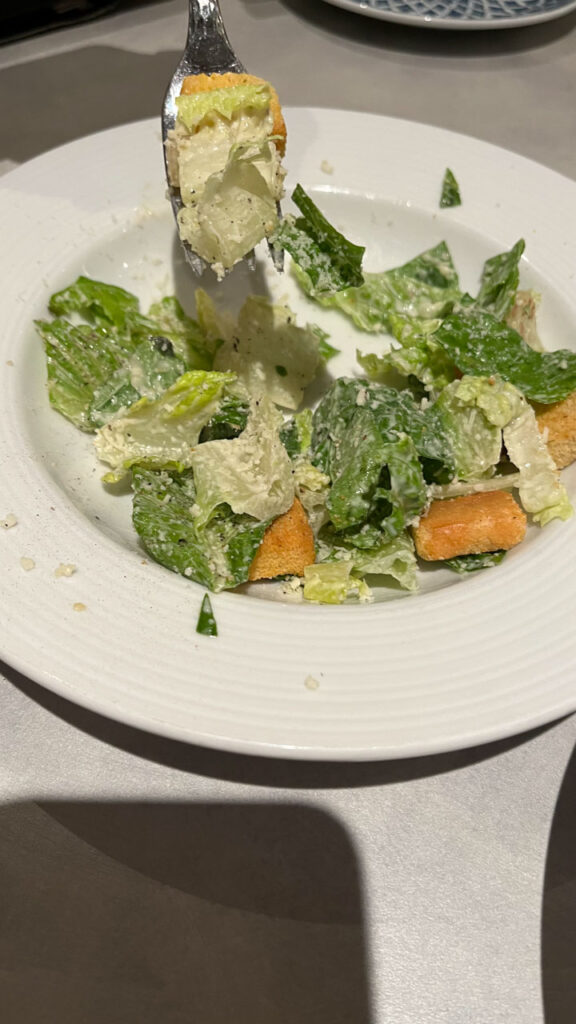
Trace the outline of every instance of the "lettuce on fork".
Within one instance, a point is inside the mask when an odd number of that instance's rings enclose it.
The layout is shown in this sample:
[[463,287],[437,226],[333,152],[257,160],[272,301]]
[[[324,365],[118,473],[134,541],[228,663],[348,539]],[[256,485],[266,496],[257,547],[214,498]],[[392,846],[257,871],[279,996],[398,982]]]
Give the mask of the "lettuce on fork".
[[166,143],[168,174],[171,187],[179,190],[182,206],[177,217],[180,237],[222,277],[258,243],[273,233],[278,223],[277,205],[283,193],[284,171],[280,160],[284,149],[285,130],[275,94],[269,84],[252,76],[228,74],[190,76],[184,80],[182,93],[177,99],[177,119]]

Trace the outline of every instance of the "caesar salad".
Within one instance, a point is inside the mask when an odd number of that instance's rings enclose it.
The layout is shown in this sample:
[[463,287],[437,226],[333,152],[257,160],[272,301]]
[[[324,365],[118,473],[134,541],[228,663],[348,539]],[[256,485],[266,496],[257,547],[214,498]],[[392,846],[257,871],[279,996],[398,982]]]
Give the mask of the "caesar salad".
[[[276,239],[291,255],[291,271],[311,306],[335,309],[358,329],[358,374],[333,378],[326,369],[337,350],[318,324],[299,323],[289,307],[249,294],[237,316],[219,307],[203,288],[196,291],[193,317],[170,295],[142,312],[138,298],[119,286],[81,277],[49,299],[50,318],[35,322],[46,352],[49,397],[53,407],[81,430],[93,433],[105,485],[130,479],[133,497],[133,523],[145,550],[162,565],[215,593],[255,580],[281,580],[292,598],[330,604],[371,601],[373,580],[415,593],[423,563],[464,574],[494,567],[524,538],[528,522],[543,526],[573,514],[558,468],[576,458],[576,353],[544,350],[536,325],[537,295],[519,288],[523,241],[485,261],[476,295],[464,292],[447,243],[437,244],[402,265],[377,272],[363,271],[364,247],[346,239],[328,221],[300,185],[292,195],[300,216],[287,215],[276,225]],[[322,374],[328,383],[314,409],[307,402],[308,388]]]

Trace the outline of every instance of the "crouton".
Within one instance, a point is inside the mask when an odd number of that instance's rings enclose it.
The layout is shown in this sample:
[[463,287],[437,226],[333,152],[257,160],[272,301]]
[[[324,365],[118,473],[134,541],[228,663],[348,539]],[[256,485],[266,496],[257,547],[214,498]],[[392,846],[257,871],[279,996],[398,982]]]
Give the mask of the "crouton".
[[513,547],[524,538],[526,529],[526,516],[511,494],[505,491],[482,492],[451,499],[433,501],[426,514],[422,516],[413,533],[417,554],[423,559],[432,561],[449,559],[461,555],[489,552]]
[[546,441],[548,449],[558,469],[564,468],[576,459],[576,391],[563,400],[548,406],[536,405],[535,410],[539,429]]
[[270,579],[286,575],[303,576],[305,567],[315,562],[315,547],[313,534],[303,507],[298,498],[295,498],[292,506],[287,512],[277,518],[267,529],[250,568],[249,580]]
[[273,141],[282,157],[285,153],[287,132],[277,93],[271,84],[260,78],[244,73],[234,73],[230,72],[223,74],[200,74],[188,76],[183,79],[181,89],[181,95],[188,95],[198,92],[207,92],[215,89],[230,88],[239,85],[255,85],[262,84],[267,85],[270,90],[271,96],[270,108],[273,119],[272,135],[279,137]]

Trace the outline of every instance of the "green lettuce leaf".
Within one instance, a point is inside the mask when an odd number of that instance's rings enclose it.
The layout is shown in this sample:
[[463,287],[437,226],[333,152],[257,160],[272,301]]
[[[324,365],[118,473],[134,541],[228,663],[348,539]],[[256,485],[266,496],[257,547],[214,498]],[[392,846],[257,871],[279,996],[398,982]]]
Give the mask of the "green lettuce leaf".
[[216,369],[234,371],[252,394],[264,394],[274,403],[295,410],[302,402],[304,390],[315,376],[322,362],[319,350],[319,337],[314,326],[299,327],[295,321],[295,316],[287,306],[273,305],[265,297],[249,296],[243,305],[231,335],[217,351],[214,363]]
[[282,193],[282,178],[278,153],[273,143],[265,138],[259,142],[240,144],[232,146],[225,166],[209,174],[200,193],[194,196],[194,200],[178,211],[179,234],[215,271],[220,278],[261,241],[272,234],[278,223],[277,205]]
[[214,440],[231,439],[242,433],[246,427],[250,410],[249,396],[244,387],[238,382],[227,386],[222,396],[219,406],[208,422],[202,429],[199,440],[202,443]]
[[184,361],[176,356],[171,341],[161,336],[149,338],[141,343],[121,366],[104,382],[95,388],[91,402],[87,411],[87,420],[90,426],[95,429],[104,425],[117,415],[124,412],[142,397],[152,400],[156,399],[187,370]]
[[428,320],[410,317],[392,312],[389,316],[388,327],[398,344],[382,355],[357,353],[358,361],[370,379],[386,383],[392,371],[407,378],[414,378],[422,383],[427,391],[438,392],[456,377],[456,368],[440,345],[434,339],[434,333],[442,323],[440,318]]
[[349,287],[330,295],[316,294],[307,274],[297,267],[294,272],[297,280],[305,291],[325,307],[338,309],[350,318],[359,329],[371,333],[394,333],[393,314],[421,320],[430,320],[446,316],[462,296],[456,271],[447,244],[442,242],[433,248],[424,252],[400,267],[379,273],[365,273],[363,285],[356,287]]
[[138,298],[131,293],[120,287],[95,280],[82,275],[74,283],[52,296],[49,301],[49,310],[55,317],[66,317],[77,314],[89,322],[104,327],[113,327],[122,334],[128,333],[127,328],[132,318],[140,312]]
[[293,459],[308,452],[311,446],[312,436],[313,418],[312,409],[306,408],[299,413],[285,421],[280,430],[280,438],[290,457]]
[[446,208],[453,207],[461,205],[462,200],[458,183],[452,171],[448,167],[444,175],[442,183],[440,202],[440,208]]
[[188,369],[200,369],[207,370],[212,369],[212,360],[216,346],[205,336],[197,321],[187,315],[176,297],[168,296],[153,304],[148,311],[148,316],[158,327],[157,333],[169,339],[172,343],[176,353],[184,359]]
[[354,597],[362,601],[370,601],[372,597],[370,590],[364,582],[351,574],[352,570],[352,563],[344,561],[311,565],[305,568],[303,593],[304,599],[314,603],[333,604],[341,604],[349,597]]
[[339,460],[339,451],[346,446],[350,423],[359,409],[365,408],[373,414],[383,440],[394,443],[406,434],[411,438],[425,471],[425,477],[428,482],[448,480],[454,475],[454,461],[450,443],[443,429],[443,424],[438,412],[432,404],[423,409],[408,390],[399,391],[380,383],[359,379],[338,378],[331,386],[321,400],[313,416],[313,435],[312,439],[313,461],[333,478],[333,459]]
[[133,509],[133,522],[145,549],[160,564],[214,591],[234,587],[248,580],[250,567],[268,524],[243,515],[235,515],[227,506],[221,506],[209,522],[201,525],[191,512],[196,500],[193,473],[189,470],[181,473],[149,470],[136,466],[131,477],[134,492]]
[[402,588],[413,592],[419,589],[416,558],[413,541],[407,531],[394,538],[382,534],[371,548],[360,548],[355,545],[352,538],[344,533],[339,533],[330,526],[322,528],[319,537],[317,561],[322,562],[344,561],[350,564],[353,572],[360,577],[368,575],[389,576],[396,580]]
[[492,552],[480,553],[457,556],[451,559],[444,560],[442,565],[461,575],[466,575],[481,570],[493,567],[501,563],[507,553],[504,549]]
[[497,425],[486,416],[480,405],[482,397],[466,389],[466,382],[477,378],[463,378],[463,381],[454,381],[443,390],[436,402],[436,407],[441,415],[445,431],[450,440],[455,461],[455,473],[460,480],[476,480],[488,476],[492,476],[500,459],[502,446],[502,434],[501,425]]
[[499,254],[487,260],[483,269],[480,289],[474,305],[478,308],[490,313],[498,319],[504,319],[514,302],[519,283],[519,263],[525,248],[525,240],[519,240],[510,251]]
[[208,594],[204,594],[197,622],[196,631],[199,635],[214,636],[218,636],[218,629],[211,602]]
[[306,275],[315,294],[321,295],[338,291],[344,288],[362,285],[362,263],[365,247],[353,244],[332,226],[301,186],[297,185],[292,194],[292,200],[303,215],[296,218],[289,215],[282,220],[273,240],[275,244],[287,250],[295,262]]
[[253,110],[265,111],[270,107],[271,94],[269,86],[264,83],[244,84],[198,93],[176,96],[177,118],[191,134],[207,118],[213,118],[215,114],[230,121],[238,113]]
[[434,334],[434,338],[462,373],[480,377],[498,376],[514,385],[529,399],[544,404],[554,403],[565,398],[576,389],[576,353],[566,350],[559,350],[548,353],[537,352],[530,348],[517,332],[488,312],[470,312],[449,315]]
[[208,423],[218,407],[225,386],[236,381],[233,374],[196,370],[185,373],[156,400],[142,398],[124,414],[117,417],[96,432],[95,445],[99,458],[113,468],[103,479],[107,482],[118,482],[134,464],[160,469],[167,468],[182,469],[191,466],[194,448],[198,441],[201,430]]
[[504,427],[503,434],[504,443],[510,460],[520,470],[520,479],[518,485],[520,500],[525,510],[533,515],[534,520],[542,526],[556,518],[565,520],[571,517],[573,510],[555,464],[539,431],[534,409],[526,403],[522,412],[513,419]]
[[279,437],[282,418],[273,405],[265,399],[255,401],[244,432],[232,440],[216,440],[201,444],[194,450],[191,462],[193,467],[197,493],[197,515],[199,524],[205,524],[219,505],[225,503],[236,513],[250,515],[261,521],[268,521],[287,511],[293,503],[295,488],[291,461]]

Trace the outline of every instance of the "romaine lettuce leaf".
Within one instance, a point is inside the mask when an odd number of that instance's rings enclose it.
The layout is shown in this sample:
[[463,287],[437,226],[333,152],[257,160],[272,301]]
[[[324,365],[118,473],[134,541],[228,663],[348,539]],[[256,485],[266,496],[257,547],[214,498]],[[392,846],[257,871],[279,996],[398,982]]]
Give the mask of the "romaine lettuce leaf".
[[357,359],[368,377],[372,380],[386,383],[392,371],[407,378],[415,378],[423,384],[428,391],[438,392],[456,377],[456,368],[444,351],[435,341],[433,335],[442,322],[439,318],[426,320],[390,312],[388,320],[388,328],[398,343],[381,356],[371,353],[363,354],[357,351]]
[[159,336],[149,338],[141,343],[116,371],[101,384],[95,388],[87,413],[87,422],[94,429],[107,423],[118,414],[125,411],[142,397],[152,400],[157,398],[185,372],[186,366],[183,360],[175,355],[172,343],[166,338]]
[[296,218],[288,215],[282,220],[273,238],[275,244],[287,250],[295,262],[307,276],[314,294],[321,295],[339,291],[344,288],[362,285],[362,263],[365,247],[353,244],[333,227],[301,186],[297,185],[292,194],[292,200],[303,215]]
[[447,167],[442,182],[440,201],[440,208],[447,208],[461,205],[462,200],[458,183],[452,171]]
[[533,408],[526,403],[523,411],[513,419],[503,429],[503,438],[510,460],[521,471],[518,487],[521,502],[525,510],[533,515],[534,520],[543,526],[555,518],[565,520],[571,517],[573,510],[553,460],[540,433]]
[[358,548],[351,538],[344,533],[339,533],[330,526],[326,526],[319,533],[317,562],[345,561],[350,564],[355,574],[362,576],[369,575],[389,576],[395,579],[404,590],[415,591],[419,588],[416,559],[413,541],[409,534],[405,532],[394,538],[381,534],[373,546],[368,548]]
[[376,382],[352,378],[339,378],[331,386],[322,398],[313,416],[313,436],[312,441],[313,461],[332,476],[331,467],[333,458],[338,459],[337,449],[346,444],[346,437],[352,419],[358,409],[367,408],[374,416],[383,440],[393,442],[405,435],[410,436],[425,470],[425,477],[428,482],[450,479],[454,474],[454,461],[450,443],[443,429],[441,418],[433,405],[422,408],[408,390],[401,391]]
[[[200,432],[217,410],[224,387],[236,381],[233,374],[196,370],[185,373],[156,400],[141,398],[125,414],[115,418],[96,433],[95,444],[99,458],[113,468],[103,479],[107,482],[118,482],[131,467],[138,464],[150,468],[173,468],[179,470],[191,466],[194,447],[198,442]],[[208,442],[215,445],[224,442]]]
[[176,353],[184,359],[188,369],[212,369],[212,361],[216,345],[207,338],[197,321],[187,315],[178,300],[175,296],[168,296],[153,304],[148,311],[148,317],[158,326],[157,333],[169,339],[173,345]]
[[280,430],[280,438],[286,449],[289,455],[292,459],[307,454],[311,446],[312,437],[313,415],[311,409],[307,408],[285,421]]
[[474,304],[478,308],[490,313],[500,320],[506,316],[513,304],[519,283],[519,263],[525,248],[525,240],[519,240],[510,251],[499,254],[487,260],[484,265],[479,292]]
[[60,317],[50,321],[35,320],[35,326],[44,344],[46,355],[49,399],[54,408],[82,430],[91,431],[93,427],[90,421],[89,412],[95,392],[124,362],[127,353],[119,346],[116,338],[101,328],[85,324],[75,325]]
[[221,398],[219,406],[208,422],[202,429],[199,440],[202,443],[214,440],[229,439],[236,437],[245,430],[250,410],[250,403],[248,394],[239,381],[227,386]]
[[530,348],[517,332],[488,312],[469,311],[465,313],[449,315],[434,334],[434,340],[439,343],[462,373],[480,377],[498,376],[514,385],[529,399],[544,404],[552,404],[565,398],[576,389],[576,353],[566,350],[559,350],[548,353],[537,352]]
[[208,521],[217,507],[225,502],[237,514],[248,514],[261,521],[267,521],[286,512],[293,503],[295,488],[291,461],[279,437],[282,416],[268,400],[262,398],[255,401],[244,432],[232,440],[215,440],[198,445],[193,452],[191,462],[193,467],[197,494],[196,513],[200,526]]
[[[466,383],[470,380],[476,381],[476,378],[463,378],[463,381],[454,381],[443,390],[436,401],[436,407],[440,412],[445,431],[449,437],[454,455],[456,476],[462,480],[474,480],[493,475],[501,456],[502,442],[501,426],[497,425],[485,415],[480,405],[482,396],[477,396],[470,388],[466,391]],[[488,383],[483,378],[481,383]]]
[[325,307],[338,308],[351,319],[359,329],[370,333],[393,332],[392,314],[423,320],[435,319],[447,315],[462,295],[453,261],[446,243],[442,242],[399,267],[380,273],[365,273],[362,286],[345,288],[330,295],[317,294],[312,287],[309,277],[297,266],[294,271],[296,278],[305,291]]
[[191,511],[194,506],[196,495],[192,470],[181,473],[149,470],[135,466],[132,476],[134,494],[133,509],[133,522],[145,549],[160,564],[197,582],[213,591],[234,587],[248,580],[250,567],[268,524],[244,515],[236,515],[223,504],[209,522],[201,525]]
[[236,115],[249,110],[267,111],[270,105],[271,95],[269,86],[265,83],[244,84],[185,95],[176,96],[177,118],[185,127],[188,132],[194,132],[203,120],[217,116],[230,120]]
[[209,263],[220,278],[265,237],[272,234],[278,222],[277,204],[282,194],[282,175],[278,153],[274,144],[265,138],[260,142],[234,145],[231,149],[225,166],[210,173],[200,191],[178,213],[179,232],[182,239],[190,244],[193,250]]
[[66,317],[76,313],[89,322],[104,327],[113,327],[122,334],[126,333],[127,322],[134,315],[140,313],[139,302],[136,296],[121,287],[109,284],[81,275],[74,283],[52,296],[49,301],[49,310],[55,317]]
[[306,567],[304,571],[304,586],[303,593],[304,599],[314,603],[333,604],[341,604],[349,597],[354,597],[361,601],[369,601],[373,598],[371,592],[366,584],[360,579],[352,575],[352,562],[337,562],[318,564]]
[[481,570],[494,567],[502,562],[507,552],[504,550],[500,550],[491,552],[470,554],[458,556],[443,561],[442,565],[461,575],[464,575]]
[[221,345],[216,354],[214,364],[217,369],[234,371],[252,394],[264,394],[275,403],[294,410],[301,404],[305,388],[313,379],[321,365],[318,334],[313,326],[299,327],[295,321],[295,316],[287,306],[273,305],[265,297],[249,296],[241,308],[232,336]]

